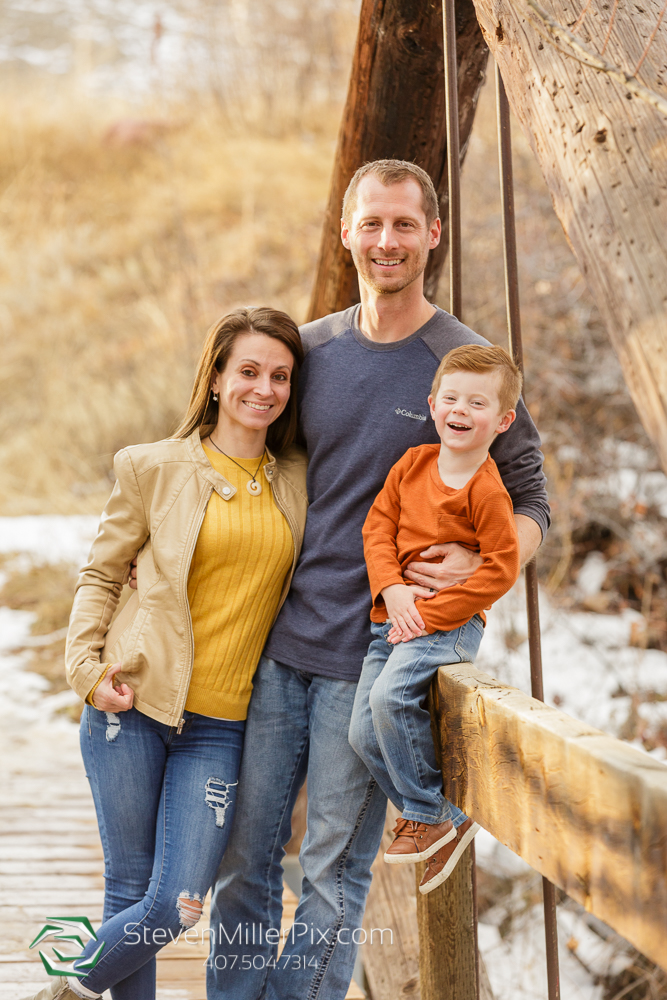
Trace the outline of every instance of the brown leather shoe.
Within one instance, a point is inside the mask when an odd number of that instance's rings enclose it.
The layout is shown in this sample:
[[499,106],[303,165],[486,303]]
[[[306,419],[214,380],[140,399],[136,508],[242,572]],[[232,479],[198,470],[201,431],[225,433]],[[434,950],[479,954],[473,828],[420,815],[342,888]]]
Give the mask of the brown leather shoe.
[[430,859],[423,877],[420,883],[419,890],[421,894],[426,894],[441,884],[450,876],[468,844],[470,843],[480,828],[472,819],[468,818],[456,831],[456,837],[436,852]]
[[428,859],[457,835],[451,820],[438,824],[427,824],[399,818],[393,832],[397,835],[384,856],[385,862],[392,864],[414,863]]

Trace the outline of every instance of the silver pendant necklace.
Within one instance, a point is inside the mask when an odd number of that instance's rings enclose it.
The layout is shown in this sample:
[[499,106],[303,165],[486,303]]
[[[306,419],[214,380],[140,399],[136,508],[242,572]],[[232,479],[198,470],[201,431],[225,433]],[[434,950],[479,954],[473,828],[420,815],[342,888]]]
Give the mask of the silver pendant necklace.
[[[259,496],[262,492],[262,485],[255,479],[258,474],[265,456],[265,451],[261,455],[259,463],[251,480],[247,482],[246,487],[247,491],[254,496]],[[240,463],[220,449],[213,439],[211,434],[208,438],[216,450],[231,461],[248,474],[248,470],[243,467]]]

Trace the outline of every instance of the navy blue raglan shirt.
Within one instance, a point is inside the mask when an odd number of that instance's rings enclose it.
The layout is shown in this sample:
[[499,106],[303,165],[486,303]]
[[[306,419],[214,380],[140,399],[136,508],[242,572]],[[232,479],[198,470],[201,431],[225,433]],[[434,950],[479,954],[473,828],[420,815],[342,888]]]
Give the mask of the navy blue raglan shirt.
[[[359,305],[302,326],[301,331],[306,354],[299,381],[299,413],[309,458],[307,486],[310,503],[301,555],[287,599],[268,638],[265,655],[304,672],[357,682],[371,637],[369,616],[371,599],[363,553],[362,526],[372,503],[383,486],[390,468],[410,447],[439,441],[427,401],[436,368],[446,352],[463,344],[488,342],[441,309],[413,335],[397,342],[379,343],[368,339],[358,327]],[[512,427],[496,439],[490,450],[517,512],[532,517],[545,535],[550,522],[539,435],[521,400]]]

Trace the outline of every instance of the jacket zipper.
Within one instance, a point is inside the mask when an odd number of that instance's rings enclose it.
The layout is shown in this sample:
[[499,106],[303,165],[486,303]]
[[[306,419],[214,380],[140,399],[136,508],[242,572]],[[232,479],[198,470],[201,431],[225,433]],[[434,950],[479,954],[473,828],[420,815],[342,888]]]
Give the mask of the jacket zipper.
[[183,712],[193,668],[194,662],[194,638],[192,622],[187,593],[187,579],[197,540],[213,490],[211,485],[205,496],[205,502],[200,501],[201,511],[196,528],[191,535],[191,540],[187,554],[187,567],[185,573],[185,593],[181,595],[187,610],[187,617],[189,629],[190,645],[189,670],[182,703],[178,711],[179,719],[176,732],[180,735],[185,723]]
[[[290,581],[296,568],[297,538],[297,531],[295,523],[291,518],[290,512],[282,505],[279,497],[274,487],[274,483],[272,479],[271,484],[272,494],[276,505],[286,519],[292,536],[293,546],[293,554],[292,565],[290,573]],[[276,610],[274,618],[274,623],[286,599],[289,588],[284,594]]]

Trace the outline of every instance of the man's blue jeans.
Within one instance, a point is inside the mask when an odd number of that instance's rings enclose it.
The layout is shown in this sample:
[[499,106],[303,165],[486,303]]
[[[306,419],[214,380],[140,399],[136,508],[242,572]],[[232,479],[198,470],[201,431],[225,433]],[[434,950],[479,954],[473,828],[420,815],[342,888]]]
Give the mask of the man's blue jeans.
[[440,665],[474,660],[483,634],[483,622],[477,615],[461,627],[447,632],[442,631],[393,645],[386,639],[392,623],[372,624],[373,639],[364,662],[355,700],[350,729],[350,742],[386,794],[401,812],[403,818],[429,824],[436,824],[451,819],[457,828],[468,818],[443,796],[441,772],[436,760],[427,701],[431,680]]
[[[304,673],[263,657],[256,674],[248,718],[234,827],[213,894],[210,923],[216,942],[208,964],[207,1000],[343,1000],[351,980],[367,893],[371,882],[370,868],[380,845],[386,811],[386,798],[348,742],[348,729],[357,684]],[[308,792],[308,829],[299,857],[305,874],[294,926],[279,960],[275,959],[282,909],[283,847],[291,837],[291,815],[297,795],[307,776]]]
[[89,957],[103,940],[105,947],[95,968],[79,982],[98,994],[111,987],[112,1000],[152,1000],[155,996],[156,952],[197,921],[202,904],[224,852],[232,825],[245,723],[215,719],[184,712],[185,724],[181,733],[133,709],[115,715],[85,707],[80,732],[83,757],[96,809],[105,859],[105,899],[103,921],[97,940],[88,943],[84,956]]

